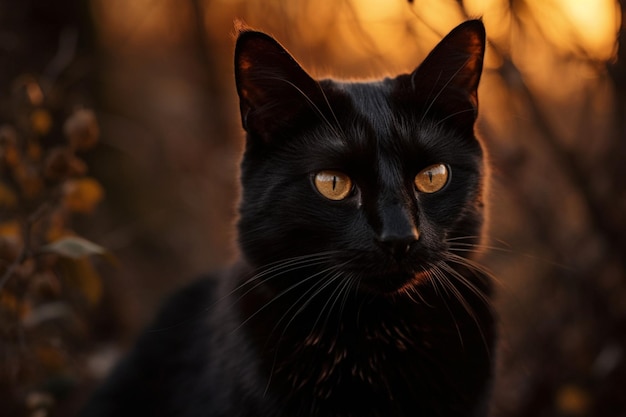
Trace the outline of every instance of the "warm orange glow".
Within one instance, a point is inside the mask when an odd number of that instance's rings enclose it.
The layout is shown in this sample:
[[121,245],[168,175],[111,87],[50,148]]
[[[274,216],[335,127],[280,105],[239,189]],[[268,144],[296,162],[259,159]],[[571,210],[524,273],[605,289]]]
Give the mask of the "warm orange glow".
[[[505,37],[510,28],[509,0],[464,0],[462,9],[456,1],[422,0],[410,3],[406,0],[349,0],[330,3],[323,2],[253,1],[245,2],[224,0],[207,5],[207,21],[214,23],[208,27],[231,25],[234,18],[242,17],[253,26],[272,31],[279,28],[283,31],[298,32],[298,40],[317,44],[324,37],[350,32],[368,34],[382,53],[399,57],[398,46],[435,42],[451,28],[467,17],[482,17],[487,27],[490,38],[497,40]],[[620,21],[618,5],[614,0],[527,0],[521,16],[530,12],[544,36],[564,51],[579,53],[598,59],[608,59],[613,52],[616,35]],[[141,0],[130,2],[115,0],[108,1],[96,0],[93,4],[95,14],[110,36],[123,40],[139,40],[147,38],[177,42],[186,27],[178,22],[190,13],[189,9],[171,1],[156,2]],[[343,57],[348,52],[344,48]]]
[[119,0],[94,0],[91,5],[97,23],[106,33],[103,40],[108,47],[126,50],[141,45],[150,47],[179,44],[184,38],[190,25],[180,23],[192,16],[187,3],[181,2],[174,7],[169,1],[135,0],[131,1]]
[[[217,53],[227,55],[232,52],[233,20],[242,19],[251,26],[275,35],[313,75],[366,78],[412,70],[448,31],[467,18],[483,17],[491,46],[487,49],[486,68],[498,68],[502,62],[502,54],[510,57],[527,79],[539,89],[550,88],[555,96],[565,97],[581,85],[576,80],[582,70],[565,61],[564,57],[602,61],[610,59],[615,51],[615,38],[621,20],[616,0],[527,0],[522,3],[512,3],[508,0],[424,0],[410,2],[406,0],[347,0],[331,2],[272,0],[221,0],[204,4],[206,29]],[[192,15],[195,11],[172,0],[154,3],[144,0],[134,2],[94,0],[94,13],[103,33],[102,37],[107,47],[133,53],[144,47],[144,51],[156,50],[168,54],[166,47],[178,52],[183,41],[194,35]],[[224,57],[223,68],[230,71],[230,61]],[[553,70],[559,65],[565,65],[560,74]]]
[[[583,55],[592,59],[605,60],[610,58],[614,52],[615,41],[620,21],[618,6],[614,0],[529,0],[525,3],[536,21],[537,25],[545,37],[557,47],[559,51]],[[496,40],[503,39],[510,30],[510,19],[509,2],[505,0],[465,0],[464,4],[469,13],[476,16],[483,16],[491,38]],[[526,17],[522,11],[522,18]]]
[[354,2],[359,15],[363,20],[368,22],[383,21],[390,19],[397,19],[406,10],[406,2],[401,0],[383,2],[379,0],[361,0],[363,1]]
[[472,17],[481,17],[488,29],[488,37],[499,44],[504,44],[508,43],[508,36],[510,32],[510,13],[508,0],[465,0],[463,3],[468,14]]
[[616,2],[609,0],[535,0],[528,2],[530,10],[537,18],[537,23],[547,38],[551,41],[562,51],[583,55],[599,60],[608,60],[614,52],[614,47],[619,24],[619,13]]
[[601,54],[598,58],[603,58],[612,53],[619,25],[619,20],[617,17],[617,5],[611,0],[583,0],[574,1],[558,0],[565,13],[569,16],[574,29],[578,34],[581,41],[585,43],[586,49],[593,51],[596,50]]

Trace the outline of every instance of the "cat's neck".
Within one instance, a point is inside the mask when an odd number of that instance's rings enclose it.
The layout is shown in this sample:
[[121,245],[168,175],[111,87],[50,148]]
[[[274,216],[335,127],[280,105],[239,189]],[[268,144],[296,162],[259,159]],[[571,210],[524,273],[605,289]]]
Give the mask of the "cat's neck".
[[[302,400],[312,409],[326,405],[341,409],[341,404],[359,402],[363,404],[363,415],[388,415],[383,411],[379,414],[371,410],[394,410],[395,415],[404,415],[403,409],[414,410],[416,398],[423,402],[424,412],[431,416],[432,397],[442,398],[461,409],[465,400],[446,388],[453,378],[467,393],[473,390],[471,376],[489,369],[491,346],[492,319],[489,309],[482,300],[467,294],[463,302],[426,286],[421,289],[421,297],[384,296],[355,291],[343,294],[324,289],[315,294],[315,302],[307,302],[305,289],[291,293],[271,290],[262,285],[255,286],[241,286],[237,304],[240,316],[261,358],[261,367],[267,378],[268,391],[290,398],[289,405],[297,408]],[[240,279],[245,282],[253,272],[249,266],[240,270],[247,271]],[[301,276],[284,277],[297,283]],[[297,409],[297,415],[308,415]]]

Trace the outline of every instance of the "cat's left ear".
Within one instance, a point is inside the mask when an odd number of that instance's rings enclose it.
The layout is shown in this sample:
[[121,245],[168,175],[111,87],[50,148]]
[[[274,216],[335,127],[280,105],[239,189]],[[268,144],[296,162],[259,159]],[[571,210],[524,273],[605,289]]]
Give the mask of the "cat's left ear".
[[243,128],[250,134],[268,143],[275,139],[276,133],[295,124],[300,116],[320,109],[319,105],[323,100],[323,94],[320,86],[274,38],[262,32],[244,30],[239,34],[235,51],[235,74],[237,89],[240,100],[240,108]]
[[440,41],[423,62],[410,76],[413,91],[424,101],[425,111],[429,111],[433,106],[445,110],[449,117],[459,123],[474,125],[477,115],[478,107],[477,90],[482,72],[486,41],[486,35],[484,25],[481,20],[470,20],[459,25]]

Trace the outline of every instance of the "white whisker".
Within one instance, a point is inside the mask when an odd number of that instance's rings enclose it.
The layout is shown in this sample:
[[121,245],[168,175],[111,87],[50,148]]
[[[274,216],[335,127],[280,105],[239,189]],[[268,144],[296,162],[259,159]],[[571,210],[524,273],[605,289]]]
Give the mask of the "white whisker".
[[[321,271],[315,273],[304,279],[298,280],[297,282],[280,292],[239,324],[233,331],[237,331],[238,330],[253,318],[267,308],[267,307],[286,294],[305,284],[311,280],[336,268],[336,266],[332,266]],[[259,283],[239,297],[239,300],[255,288],[272,279],[278,276],[274,275]],[[299,266],[301,268],[325,263],[320,261],[313,264],[305,264],[305,266]],[[282,271],[280,275],[283,275],[287,273],[299,268],[295,268],[286,271]]]
[[[419,123],[422,124],[428,113],[437,100],[446,89],[448,86],[456,77],[467,65],[467,64],[473,57],[469,57],[450,77],[435,96],[430,102],[423,115]],[[438,79],[439,80],[441,72]]]
[[[320,117],[331,130],[339,137],[345,137],[337,119],[334,113],[322,88],[317,84],[322,94],[325,99],[334,118],[337,123],[337,128],[333,126],[321,110],[313,100],[300,88],[292,82],[288,80],[281,78],[275,77],[274,80],[282,81],[288,84],[301,94],[305,99],[313,108]],[[340,132],[336,129],[339,128]]]
[[[437,265],[431,265],[430,273],[431,271],[434,282],[439,282],[442,286],[447,295],[449,296],[446,289],[451,284],[443,271],[441,271]],[[464,342],[462,334],[456,318],[445,297],[440,297],[446,307],[450,315],[455,326],[460,343],[463,348]]]
[[491,350],[483,331],[480,321],[475,312],[466,299],[445,274],[446,271],[454,278],[466,287],[480,299],[489,310],[491,308],[491,304],[489,298],[467,278],[453,268],[444,261],[437,263],[437,268],[441,270],[442,274],[450,286],[455,288],[455,295],[463,307],[474,322],[479,332],[484,345],[489,355],[491,355]]

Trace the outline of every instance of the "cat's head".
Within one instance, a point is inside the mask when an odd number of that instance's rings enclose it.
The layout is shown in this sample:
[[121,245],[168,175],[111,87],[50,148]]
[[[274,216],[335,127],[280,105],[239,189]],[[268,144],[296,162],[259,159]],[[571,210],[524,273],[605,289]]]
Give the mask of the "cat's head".
[[260,32],[244,31],[239,34],[235,54],[235,72],[243,126],[247,133],[246,149],[242,164],[243,194],[240,207],[239,240],[245,259],[255,268],[263,268],[271,264],[286,269],[316,265],[322,271],[316,279],[347,279],[368,291],[395,293],[412,286],[425,284],[456,257],[465,255],[480,238],[483,219],[483,150],[473,131],[477,113],[477,88],[481,74],[485,45],[485,31],[481,20],[464,22],[446,36],[412,73],[372,82],[345,82],[313,79],[276,40]]

